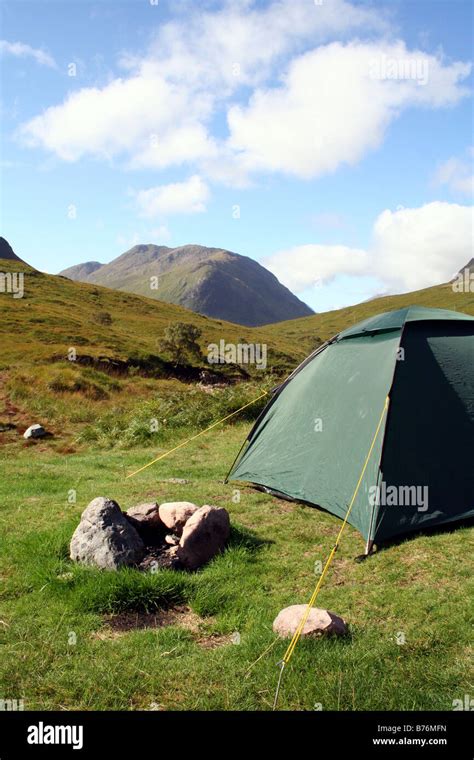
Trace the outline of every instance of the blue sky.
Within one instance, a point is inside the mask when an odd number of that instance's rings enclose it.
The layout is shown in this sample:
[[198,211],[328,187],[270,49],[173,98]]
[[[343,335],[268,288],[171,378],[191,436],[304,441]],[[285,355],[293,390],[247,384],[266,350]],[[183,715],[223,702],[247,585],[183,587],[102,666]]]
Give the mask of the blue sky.
[[139,241],[176,246],[191,242],[226,248],[258,259],[317,311],[335,308],[382,293],[412,290],[445,281],[472,256],[472,3],[461,0],[411,0],[372,3],[343,0],[301,0],[190,2],[184,0],[75,2],[5,1],[2,5],[1,43],[2,187],[2,233],[20,256],[41,270],[53,272],[86,260],[110,261]]

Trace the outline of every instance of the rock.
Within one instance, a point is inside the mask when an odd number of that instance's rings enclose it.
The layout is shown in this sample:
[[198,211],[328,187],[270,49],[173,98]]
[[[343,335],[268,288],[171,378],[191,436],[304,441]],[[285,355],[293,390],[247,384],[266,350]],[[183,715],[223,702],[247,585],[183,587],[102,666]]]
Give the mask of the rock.
[[128,509],[125,514],[127,517],[132,519],[139,523],[148,525],[150,527],[163,527],[163,524],[159,515],[159,505],[155,501],[150,503],[145,503],[134,506]]
[[168,502],[160,505],[159,510],[159,515],[162,521],[171,532],[181,535],[184,526],[189,518],[199,509],[197,505],[189,502]]
[[16,425],[12,423],[0,423],[0,433],[1,433],[16,429]]
[[169,545],[173,546],[177,546],[179,542],[179,541],[178,537],[172,534],[169,534],[165,536],[165,542]]
[[24,432],[23,436],[25,439],[38,438],[43,437],[47,435],[45,428],[41,425],[37,424],[33,424]]
[[204,505],[189,518],[184,527],[177,553],[177,557],[186,569],[197,569],[223,550],[230,534],[230,522],[229,515],[226,509],[219,507]]
[[190,484],[191,481],[181,478],[169,477],[171,478],[164,479],[160,482],[167,483],[168,483],[180,485],[185,485]]
[[153,544],[162,539],[166,528],[159,515],[159,506],[156,502],[140,504],[132,507],[125,512],[125,516],[137,531],[145,543]]
[[72,537],[70,547],[70,558],[79,562],[105,569],[116,569],[122,566],[133,565],[141,561],[145,551],[145,547],[142,540],[136,530],[127,519],[116,502],[103,496],[92,500],[81,516],[81,520]]
[[[348,631],[346,622],[342,618],[327,610],[313,607],[310,611],[301,634],[303,636],[317,636],[325,634],[345,635]],[[288,638],[293,636],[306,610],[307,605],[301,604],[287,607],[281,610],[273,622],[273,631],[278,634],[281,638]]]

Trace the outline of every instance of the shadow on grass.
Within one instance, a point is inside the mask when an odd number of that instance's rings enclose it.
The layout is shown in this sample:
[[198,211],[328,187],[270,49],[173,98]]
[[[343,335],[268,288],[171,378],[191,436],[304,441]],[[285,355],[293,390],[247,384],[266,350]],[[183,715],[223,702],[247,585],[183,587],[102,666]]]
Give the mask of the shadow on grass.
[[415,531],[398,535],[378,544],[376,554],[401,544],[410,542],[425,536],[427,537],[455,533],[462,529],[474,527],[474,517],[441,525],[437,525],[432,527],[427,527],[422,530]]
[[52,585],[52,590],[65,596],[73,608],[83,611],[112,614],[127,612],[151,613],[161,609],[167,609],[187,600],[190,588],[190,578],[184,574],[169,570],[161,570],[155,573],[144,573],[132,568],[124,568],[117,571],[107,571],[77,566],[73,566],[73,571],[65,574]]
[[256,533],[246,528],[239,526],[232,525],[228,544],[228,548],[243,548],[249,552],[256,553],[262,550],[266,546],[274,544],[274,541],[260,538]]
[[[347,633],[340,635],[330,635],[326,634],[303,637],[300,638],[298,644],[298,651],[312,657],[317,651],[322,649],[326,652],[337,651],[341,648],[352,647],[360,640],[360,630],[354,630],[348,625]],[[290,638],[284,640],[289,644]]]

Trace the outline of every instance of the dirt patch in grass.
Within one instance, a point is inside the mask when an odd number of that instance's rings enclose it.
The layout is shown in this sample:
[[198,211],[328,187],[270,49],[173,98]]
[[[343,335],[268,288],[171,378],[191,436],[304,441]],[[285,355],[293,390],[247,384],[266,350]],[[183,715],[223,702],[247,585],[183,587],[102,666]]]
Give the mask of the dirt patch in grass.
[[201,623],[201,618],[185,606],[177,606],[171,608],[159,610],[151,613],[143,612],[126,612],[104,616],[105,628],[93,635],[98,638],[114,638],[131,631],[138,630],[157,629],[170,626],[178,625],[188,630],[194,631],[198,631]]
[[76,454],[78,449],[71,445],[63,445],[56,448],[56,452],[59,454],[64,455],[69,455]]
[[172,626],[178,626],[191,632],[196,643],[204,649],[212,649],[232,643],[232,636],[208,632],[209,618],[204,625],[203,619],[189,608],[183,605],[170,608],[159,610],[151,613],[141,612],[126,612],[104,616],[104,627],[92,634],[93,638],[101,640],[114,640],[130,632],[138,630],[154,630]]
[[207,635],[198,637],[195,640],[198,645],[204,649],[213,649],[233,643],[231,635],[213,634],[209,634]]

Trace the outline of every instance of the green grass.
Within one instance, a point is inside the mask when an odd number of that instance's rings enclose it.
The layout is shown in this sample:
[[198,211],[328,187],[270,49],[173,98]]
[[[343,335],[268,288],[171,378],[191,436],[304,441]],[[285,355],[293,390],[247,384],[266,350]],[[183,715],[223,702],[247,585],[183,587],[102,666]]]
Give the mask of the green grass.
[[[314,562],[326,558],[341,522],[332,516],[303,506],[281,502],[242,486],[238,503],[233,500],[235,485],[221,483],[248,428],[243,424],[219,429],[133,478],[125,480],[123,475],[147,462],[158,449],[104,450],[92,449],[61,457],[47,441],[24,450],[4,446],[0,486],[1,576],[0,641],[0,692],[4,698],[24,698],[26,709],[151,709],[264,710],[271,708],[284,642],[280,642],[246,675],[248,668],[274,639],[271,622],[283,606],[306,601],[315,585]],[[301,641],[284,675],[280,708],[312,710],[318,702],[324,710],[451,709],[453,700],[473,691],[471,610],[472,598],[472,528],[411,539],[380,552],[359,565],[352,560],[364,549],[360,535],[349,526],[317,603],[345,617],[351,626],[346,639]],[[68,560],[68,543],[85,505],[98,494],[115,498],[124,509],[143,500],[181,499],[224,506],[230,511],[233,530],[228,550],[200,571],[191,575],[170,570],[145,574],[129,569],[114,573],[75,566]],[[113,636],[108,634],[108,614],[159,610],[186,604],[199,618],[197,631],[178,625],[158,629],[136,629]],[[170,477],[188,478],[191,485],[174,485],[162,481]],[[214,637],[222,644],[213,648],[202,647],[202,640]],[[72,488],[77,491],[77,504],[67,501]],[[229,643],[233,632],[240,633],[240,644]],[[396,644],[399,633],[404,633],[406,644]]]

